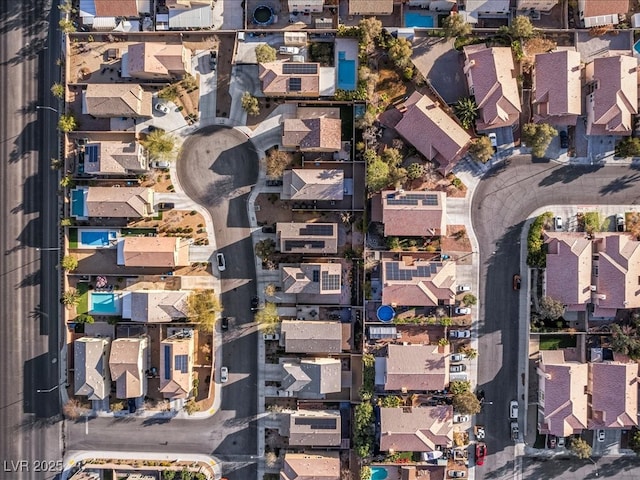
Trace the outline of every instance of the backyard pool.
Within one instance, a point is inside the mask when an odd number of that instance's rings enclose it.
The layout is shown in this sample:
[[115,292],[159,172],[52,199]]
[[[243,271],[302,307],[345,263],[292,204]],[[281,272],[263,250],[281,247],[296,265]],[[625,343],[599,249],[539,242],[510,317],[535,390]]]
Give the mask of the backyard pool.
[[85,190],[81,189],[76,189],[71,191],[71,214],[76,217],[83,217],[85,214]]
[[345,52],[341,51],[338,54],[338,88],[344,90],[355,90],[356,86],[356,61],[346,59]]
[[371,480],[384,480],[388,477],[388,473],[386,469],[383,467],[377,467],[373,466],[375,467],[371,467]]
[[633,45],[633,49],[635,53],[635,54],[640,56],[640,40]]
[[118,236],[118,232],[114,230],[79,230],[79,248],[93,248],[106,247],[114,243]]
[[434,17],[430,14],[414,11],[406,11],[404,17],[405,23],[405,27],[434,28]]
[[92,313],[106,315],[119,315],[121,312],[121,307],[120,298],[118,294],[111,292],[90,292],[90,312]]

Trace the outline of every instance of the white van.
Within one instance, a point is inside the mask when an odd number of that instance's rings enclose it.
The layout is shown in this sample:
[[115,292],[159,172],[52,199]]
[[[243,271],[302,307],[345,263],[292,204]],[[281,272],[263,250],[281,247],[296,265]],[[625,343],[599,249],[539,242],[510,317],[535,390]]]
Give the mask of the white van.
[[282,46],[280,47],[279,48],[279,53],[285,55],[295,55],[299,54],[299,49],[298,47],[286,46]]

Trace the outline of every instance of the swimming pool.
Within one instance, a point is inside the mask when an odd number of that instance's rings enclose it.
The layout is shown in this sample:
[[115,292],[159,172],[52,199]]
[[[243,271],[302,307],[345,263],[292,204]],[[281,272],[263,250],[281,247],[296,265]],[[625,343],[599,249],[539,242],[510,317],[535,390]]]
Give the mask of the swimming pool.
[[119,315],[121,312],[121,307],[119,295],[117,293],[107,292],[90,292],[90,311],[93,313],[107,315]]
[[426,14],[421,12],[413,11],[406,11],[404,17],[405,23],[405,27],[434,28],[434,17],[430,14]]
[[81,217],[85,216],[85,189],[75,189],[71,191],[71,214],[76,217]]
[[356,61],[346,59],[345,52],[338,52],[338,77],[337,88],[344,90],[355,90],[356,86]]
[[78,248],[96,248],[110,246],[117,238],[118,232],[114,230],[81,230],[78,232],[79,240]]
[[386,469],[383,467],[377,467],[373,466],[375,467],[371,467],[371,480],[384,480],[388,477],[388,473]]
[[636,55],[640,55],[640,40],[633,45],[633,49],[636,54]]

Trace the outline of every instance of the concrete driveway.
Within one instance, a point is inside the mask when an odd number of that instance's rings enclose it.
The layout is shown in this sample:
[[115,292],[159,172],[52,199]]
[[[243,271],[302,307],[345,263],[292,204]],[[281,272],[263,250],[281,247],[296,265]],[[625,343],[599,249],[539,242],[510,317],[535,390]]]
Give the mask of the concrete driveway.
[[201,128],[215,124],[216,112],[217,88],[217,79],[216,70],[211,68],[210,63],[210,51],[205,51],[199,53],[194,60],[196,64],[195,69],[199,72],[200,76],[199,91],[200,91],[199,106],[200,115],[199,119]]
[[223,30],[242,30],[244,27],[244,11],[243,7],[244,3],[237,0],[218,0],[214,3],[213,14],[213,28]]

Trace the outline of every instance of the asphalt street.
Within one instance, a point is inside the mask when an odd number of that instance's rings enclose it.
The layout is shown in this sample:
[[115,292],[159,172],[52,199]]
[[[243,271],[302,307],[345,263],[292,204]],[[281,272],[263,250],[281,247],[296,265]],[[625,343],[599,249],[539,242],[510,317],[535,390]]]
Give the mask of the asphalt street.
[[[525,325],[519,324],[518,312],[519,296],[513,289],[513,275],[520,270],[520,234],[526,218],[534,211],[547,205],[570,204],[585,206],[633,204],[640,204],[640,171],[632,166],[577,166],[532,161],[530,156],[511,157],[506,163],[487,173],[476,189],[472,203],[472,223],[480,248],[480,293],[481,305],[479,331],[478,388],[485,391],[486,404],[476,420],[487,427],[487,443],[489,455],[483,466],[476,469],[476,478],[502,478],[515,472],[514,445],[510,438],[508,412],[508,403],[517,396],[517,382],[522,382],[518,370],[518,337]],[[522,478],[574,478],[563,476],[564,469],[558,468],[558,476],[531,476],[525,472]],[[561,461],[548,460],[548,465]],[[525,399],[519,398],[521,408]],[[636,470],[636,478],[640,477],[640,471]]]
[[58,246],[57,172],[50,170],[50,159],[57,156],[57,116],[53,110],[37,110],[35,105],[58,106],[50,91],[51,85],[58,79],[59,69],[55,64],[61,48],[57,28],[48,29],[48,22],[57,27],[59,12],[54,2],[26,1],[0,2],[0,91],[2,95],[2,108],[0,114],[0,131],[2,136],[0,174],[3,186],[0,196],[0,212],[2,219],[0,238],[3,255],[1,264],[0,287],[2,293],[2,329],[0,333],[0,366],[2,373],[2,387],[0,391],[0,409],[2,478],[19,479],[52,479],[59,466],[56,462],[62,459],[62,424],[60,417],[58,353],[60,349],[58,310],[58,251],[36,249]]
[[214,274],[221,276],[224,315],[233,317],[228,331],[223,333],[223,362],[229,369],[229,382],[223,385],[221,410],[207,420],[175,420],[129,417],[122,419],[105,418],[81,419],[76,422],[68,422],[67,450],[111,450],[154,451],[166,453],[197,453],[212,454],[225,462],[223,473],[229,479],[255,478],[255,457],[257,450],[257,386],[256,382],[257,360],[257,331],[250,308],[250,299],[256,292],[255,266],[247,213],[247,197],[258,176],[258,159],[255,150],[245,134],[225,127],[208,127],[192,134],[185,142],[177,166],[179,180],[186,194],[209,211],[213,220],[218,250],[225,254],[226,270],[221,273],[214,268]]

